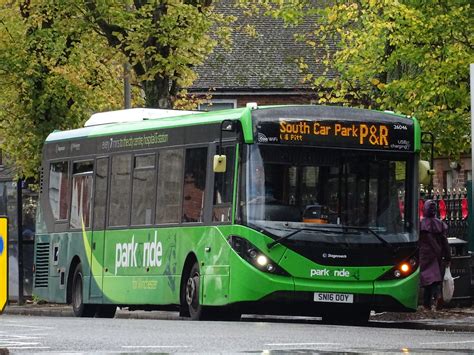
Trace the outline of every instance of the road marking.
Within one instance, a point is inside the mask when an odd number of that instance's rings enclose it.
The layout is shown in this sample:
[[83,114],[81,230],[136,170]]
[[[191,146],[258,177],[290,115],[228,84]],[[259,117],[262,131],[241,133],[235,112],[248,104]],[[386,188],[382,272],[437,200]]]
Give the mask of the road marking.
[[298,346],[302,345],[305,346],[309,345],[311,346],[330,345],[341,345],[338,343],[269,343],[263,345],[270,346]]
[[[2,322],[1,326],[2,330],[0,330],[0,347],[9,349],[10,350],[20,350],[43,349],[50,349],[50,347],[45,347],[42,341],[47,335],[43,333],[56,329],[53,327],[49,327],[43,326],[18,324],[17,322],[7,321],[6,323]],[[22,334],[11,334],[22,332],[22,330],[17,328],[24,328],[23,333],[30,333],[26,335]]]
[[474,343],[474,339],[473,341],[460,341],[442,342],[436,342],[422,343],[419,344],[423,345],[433,345],[450,344],[459,344],[470,343]]
[[33,349],[50,349],[50,347],[40,346],[15,346],[11,347],[8,347],[9,350],[16,350]]
[[0,338],[3,337],[15,338],[20,339],[40,339],[43,337],[41,336],[26,335],[22,335],[4,334],[0,334]]
[[133,345],[131,346],[122,346],[122,348],[188,348],[191,346],[182,346],[176,345],[178,346],[168,345],[164,345],[162,346],[158,345],[154,345],[142,346],[138,345],[134,346]]
[[10,327],[14,327],[31,328],[45,330],[54,330],[55,328],[55,327],[37,326],[32,326],[17,324],[15,324],[11,322],[7,322],[7,323],[1,325],[5,325]]

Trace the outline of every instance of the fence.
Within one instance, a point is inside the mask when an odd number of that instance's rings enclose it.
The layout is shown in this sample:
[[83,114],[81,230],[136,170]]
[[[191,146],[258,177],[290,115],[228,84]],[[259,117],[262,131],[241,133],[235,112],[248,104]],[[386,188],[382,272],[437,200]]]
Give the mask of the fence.
[[456,237],[467,241],[469,237],[469,231],[468,220],[470,211],[468,205],[468,192],[466,188],[462,188],[443,191],[435,190],[429,191],[422,189],[419,203],[420,219],[422,218],[424,200],[433,199],[437,204],[437,217],[444,221],[448,226],[448,237]]

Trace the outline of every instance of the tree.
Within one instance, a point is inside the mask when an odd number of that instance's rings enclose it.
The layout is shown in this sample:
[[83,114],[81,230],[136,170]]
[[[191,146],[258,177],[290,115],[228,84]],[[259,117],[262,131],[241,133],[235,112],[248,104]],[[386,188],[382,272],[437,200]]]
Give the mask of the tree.
[[170,108],[182,88],[190,86],[196,77],[193,67],[202,63],[217,43],[216,38],[210,36],[211,29],[215,30],[216,36],[226,37],[229,33],[229,28],[223,25],[232,18],[214,12],[210,0],[168,0],[154,1],[136,0],[118,4],[92,0],[86,0],[84,10],[86,19],[93,23],[96,31],[107,40],[109,45],[123,53],[130,63],[144,93],[146,107]]
[[[322,9],[313,8],[311,15],[318,15],[314,31],[299,36],[315,49],[315,63],[301,60],[299,64],[306,81],[312,82],[319,91],[319,103],[352,105],[383,110],[392,110],[417,117],[423,130],[434,132],[436,139],[436,151],[438,155],[454,158],[469,150],[470,144],[469,64],[474,61],[472,9],[469,0],[441,0],[436,2],[424,0],[381,0],[334,0]],[[319,77],[311,70],[316,65],[326,67],[325,73]]]
[[[0,8],[0,81],[3,91],[0,101],[0,118],[3,140],[2,146],[18,175],[24,177],[37,176],[42,146],[47,135],[55,129],[68,129],[80,127],[92,112],[120,108],[122,100],[122,65],[128,61],[133,69],[135,87],[134,103],[140,106],[169,108],[178,97],[179,106],[187,106],[180,92],[182,87],[190,85],[195,78],[193,67],[203,62],[219,38],[226,40],[230,28],[224,26],[231,18],[213,12],[209,2],[197,0],[172,0],[150,1],[140,0],[116,2],[65,0],[40,1],[22,0],[1,3]],[[211,29],[216,31],[216,36],[210,37]]]
[[66,129],[79,127],[92,112],[121,106],[121,84],[117,64],[117,56],[97,41],[98,36],[87,28],[77,15],[70,12],[59,13],[53,4],[32,4],[28,1],[4,3],[1,8],[0,23],[0,81],[2,88],[0,99],[0,118],[2,141],[2,149],[20,177],[36,177],[39,170],[42,145],[47,135],[56,129]]

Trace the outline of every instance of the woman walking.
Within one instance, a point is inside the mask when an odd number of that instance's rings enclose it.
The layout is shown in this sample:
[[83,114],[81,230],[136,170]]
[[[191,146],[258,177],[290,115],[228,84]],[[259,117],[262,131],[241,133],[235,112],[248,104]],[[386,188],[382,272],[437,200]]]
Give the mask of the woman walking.
[[432,200],[427,200],[424,205],[424,217],[421,222],[420,229],[420,237],[419,241],[420,251],[420,257],[421,285],[424,289],[423,306],[429,310],[434,310],[438,307],[441,296],[441,284],[443,279],[445,267],[450,263],[451,258],[449,245],[446,237],[448,226],[442,221],[436,217],[436,202]]

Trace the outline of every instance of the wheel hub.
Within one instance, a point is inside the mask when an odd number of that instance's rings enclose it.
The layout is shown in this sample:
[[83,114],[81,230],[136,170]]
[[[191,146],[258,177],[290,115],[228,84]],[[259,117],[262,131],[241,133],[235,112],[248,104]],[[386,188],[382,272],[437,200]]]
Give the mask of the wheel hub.
[[188,280],[186,287],[186,301],[189,306],[191,306],[196,297],[196,282],[193,277],[190,277]]

